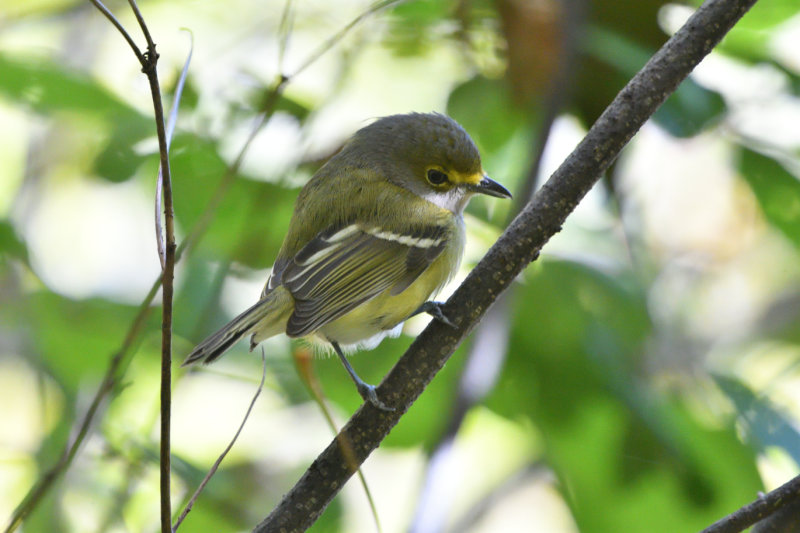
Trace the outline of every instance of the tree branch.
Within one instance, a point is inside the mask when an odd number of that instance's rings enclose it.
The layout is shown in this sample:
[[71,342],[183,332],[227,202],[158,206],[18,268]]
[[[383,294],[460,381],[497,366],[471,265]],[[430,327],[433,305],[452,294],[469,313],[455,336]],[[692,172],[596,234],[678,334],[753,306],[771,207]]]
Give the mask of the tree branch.
[[[757,0],[708,0],[622,90],[589,131],[584,139],[528,204],[448,301],[444,310],[456,328],[434,321],[423,331],[382,382],[378,391],[380,397],[397,410],[390,412],[378,410],[369,403],[362,405],[339,434],[317,458],[297,483],[272,512],[253,530],[258,533],[305,530],[313,523],[354,472],[356,467],[349,460],[354,454],[359,464],[376,448],[446,362],[457,347],[475,326],[489,307],[523,269],[537,257],[542,247],[561,227],[566,218],[643,124]],[[347,458],[339,443],[346,442]]]
[[700,533],[737,533],[768,517],[783,507],[800,502],[800,475],[780,487],[761,497],[731,514],[719,520],[705,529]]
[[[426,469],[424,485],[418,497],[415,515],[409,532],[445,530],[441,521],[445,520],[447,508],[451,507],[456,497],[444,484],[437,483],[437,464],[446,461],[453,450],[452,444],[471,408],[483,400],[494,388],[502,372],[506,356],[511,327],[510,317],[513,288],[501,296],[489,310],[477,328],[459,380],[458,392],[451,408],[452,413],[446,430],[436,443]],[[571,93],[570,89],[577,63],[580,32],[585,24],[586,0],[564,0],[561,4],[558,44],[559,60],[541,97],[543,113],[537,124],[531,148],[532,160],[522,180],[522,187],[516,190],[513,204],[506,221],[506,226],[525,207],[536,189],[543,156],[554,122],[566,104]]]

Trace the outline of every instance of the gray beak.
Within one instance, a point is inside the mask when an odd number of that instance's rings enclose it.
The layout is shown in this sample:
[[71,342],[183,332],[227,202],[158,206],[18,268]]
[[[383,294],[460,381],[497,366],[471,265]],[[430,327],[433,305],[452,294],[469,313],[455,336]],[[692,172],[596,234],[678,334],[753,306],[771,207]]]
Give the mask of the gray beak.
[[470,187],[472,191],[500,198],[511,198],[512,196],[508,190],[500,184],[488,177],[488,175],[484,174],[480,182],[476,185]]

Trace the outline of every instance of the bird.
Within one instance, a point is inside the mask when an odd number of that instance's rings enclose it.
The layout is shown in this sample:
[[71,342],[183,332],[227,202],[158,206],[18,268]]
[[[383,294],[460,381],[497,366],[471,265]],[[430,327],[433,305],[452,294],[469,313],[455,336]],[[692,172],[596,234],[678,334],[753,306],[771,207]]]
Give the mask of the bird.
[[357,349],[373,349],[386,337],[398,337],[405,319],[424,312],[447,324],[453,325],[443,313],[441,303],[429,299],[450,281],[459,268],[465,244],[464,210],[471,197],[477,194],[509,199],[512,193],[485,173],[477,147],[463,127],[443,113],[412,113],[384,116],[358,130],[309,180],[298,195],[290,225],[269,277],[258,301],[196,346],[186,358],[182,367],[200,361],[208,364],[221,356],[241,338],[250,334],[250,350],[266,339],[284,332],[289,338],[302,338],[332,349],[339,357],[362,398],[382,410],[393,410],[378,398],[375,387],[361,380],[344,354]]

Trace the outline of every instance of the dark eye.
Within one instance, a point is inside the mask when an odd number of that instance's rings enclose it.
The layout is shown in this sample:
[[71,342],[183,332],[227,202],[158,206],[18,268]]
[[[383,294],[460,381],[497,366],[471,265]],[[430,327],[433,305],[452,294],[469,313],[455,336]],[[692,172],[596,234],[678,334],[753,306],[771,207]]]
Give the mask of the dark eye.
[[443,172],[439,170],[435,169],[429,169],[427,172],[427,180],[433,185],[440,185],[448,181],[448,176]]

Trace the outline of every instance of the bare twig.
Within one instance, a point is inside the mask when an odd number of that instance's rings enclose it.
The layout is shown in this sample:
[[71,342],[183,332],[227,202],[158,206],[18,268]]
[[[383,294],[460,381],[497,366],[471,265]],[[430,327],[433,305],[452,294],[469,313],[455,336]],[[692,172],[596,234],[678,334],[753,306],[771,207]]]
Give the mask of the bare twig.
[[291,32],[293,25],[293,17],[294,13],[292,9],[292,0],[286,0],[279,24],[278,31],[278,47],[277,70],[279,72],[284,72],[284,63],[286,52],[288,48]]
[[221,463],[232,448],[242,431],[264,386],[266,374],[266,360],[263,346],[261,350],[262,362],[262,374],[260,382],[248,407],[242,421],[233,437],[227,446],[219,456],[191,497],[173,526],[172,531],[176,531],[189,513],[197,499],[217,470]]
[[172,324],[173,314],[174,272],[176,253],[176,244],[174,230],[174,214],[171,175],[168,152],[168,144],[157,67],[158,56],[155,45],[148,28],[135,0],[129,0],[129,5],[134,13],[148,45],[146,54],[137,54],[143,73],[147,76],[151,91],[159,148],[164,206],[165,233],[164,258],[162,278],[162,333],[161,356],[161,433],[160,456],[160,512],[162,533],[170,533],[171,529],[170,476],[171,472],[170,441],[171,409]]
[[155,52],[155,44],[151,36],[148,28],[135,0],[127,0],[136,18],[142,32],[148,45],[148,50],[151,54]]
[[[30,513],[58,479],[70,466],[85,438],[103,401],[122,381],[135,345],[144,330],[144,325],[152,310],[152,304],[161,285],[163,275],[159,275],[154,282],[140,305],[134,318],[119,349],[111,355],[109,365],[74,438],[66,445],[58,462],[41,476],[16,509],[4,533],[12,533]],[[234,162],[227,168],[211,198],[197,221],[176,250],[176,262],[201,239],[221,202],[233,183],[247,149],[266,122],[264,118],[256,121],[242,149]],[[263,118],[270,115],[274,108],[266,108],[262,113]]]
[[[325,401],[324,394],[318,379],[314,373],[311,358],[311,353],[307,348],[303,347],[295,351],[294,358],[298,372],[324,416],[329,427],[333,431],[334,435],[339,435],[339,430]],[[357,465],[354,454],[350,453],[346,453],[348,460],[352,462],[357,470],[357,474],[364,490],[376,527],[378,533],[382,531],[379,518],[373,496],[366,479],[362,471]],[[349,450],[349,444],[346,442],[339,442],[345,450]]]
[[121,380],[129,355],[144,329],[148,317],[151,311],[151,304],[160,286],[160,276],[152,287],[142,303],[120,347],[111,357],[109,365],[100,385],[74,436],[65,447],[57,463],[44,473],[38,480],[15,510],[4,533],[11,533],[17,529],[47,493],[59,477],[68,469],[90,429],[93,421],[105,397],[112,392]]
[[[190,39],[190,49],[178,80],[173,97],[170,113],[166,128],[167,151],[169,152],[177,120],[181,98],[193,52],[193,35],[189,31]],[[155,228],[158,254],[162,270],[163,271],[165,267],[165,250],[162,225],[161,221],[163,178],[163,173],[161,165],[159,165],[157,179],[155,194]]]
[[393,4],[400,2],[402,0],[379,0],[370,5],[368,8],[357,16],[336,33],[319,46],[315,51],[311,53],[295,72],[291,77],[295,77],[307,68],[334,46],[348,33],[357,25],[367,17]]
[[90,0],[96,7],[112,24],[119,32],[128,43],[134,53],[141,64],[144,64],[145,60],[144,55],[135,43],[135,42],[122,25],[103,3],[98,0]]
[[797,476],[780,487],[760,497],[751,503],[721,519],[702,531],[701,533],[738,533],[768,517],[783,507],[800,502],[800,476]]
[[[87,411],[81,420],[74,438],[65,445],[59,460],[39,478],[14,511],[4,533],[10,533],[16,530],[71,465],[75,456],[83,443],[106,396],[114,390],[123,379],[135,345],[144,329],[145,322],[151,311],[151,306],[162,283],[162,274],[157,277],[141,304],[119,349],[111,354],[107,369]],[[235,159],[227,168],[204,210],[175,252],[176,262],[201,239],[213,219],[214,215],[233,183],[250,146],[273,112],[282,92],[291,81],[292,77],[282,75],[269,90],[248,136]],[[90,0],[123,35],[140,61],[145,57],[118,21],[99,0]],[[315,61],[325,50],[311,54]],[[371,8],[370,13],[377,11]]]
[[[498,297],[539,253],[550,237],[559,231],[565,219],[619,154],[621,150],[644,123],[755,2],[757,0],[709,0],[698,9],[678,32],[657,52],[616,97],[572,153],[528,204],[448,301],[443,310],[456,328],[433,321],[416,339],[379,386],[378,395],[396,411],[381,411],[366,401],[343,428],[341,435],[347,438],[360,464],[377,447]],[[319,456],[270,514],[253,530],[259,533],[305,530],[313,523],[355,470],[347,459],[337,436]]]

